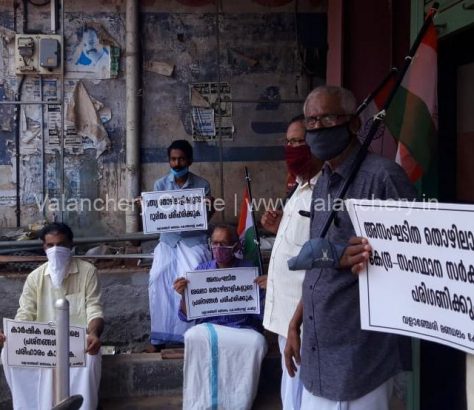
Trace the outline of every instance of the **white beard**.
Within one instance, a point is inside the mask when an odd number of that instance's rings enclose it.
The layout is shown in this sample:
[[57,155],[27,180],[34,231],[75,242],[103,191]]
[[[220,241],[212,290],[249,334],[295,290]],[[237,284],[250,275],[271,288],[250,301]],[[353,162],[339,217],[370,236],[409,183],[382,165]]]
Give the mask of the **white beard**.
[[55,246],[46,250],[46,254],[48,259],[48,270],[50,274],[51,280],[54,288],[60,288],[64,279],[68,273],[69,267],[72,257],[71,249],[65,247],[59,246]]

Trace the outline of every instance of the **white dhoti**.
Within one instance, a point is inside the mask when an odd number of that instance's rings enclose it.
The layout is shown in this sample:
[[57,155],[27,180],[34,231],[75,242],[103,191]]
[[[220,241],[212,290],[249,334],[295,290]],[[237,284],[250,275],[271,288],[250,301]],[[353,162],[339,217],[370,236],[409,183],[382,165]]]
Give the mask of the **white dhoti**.
[[173,284],[176,278],[183,276],[185,272],[194,270],[201,263],[209,260],[211,256],[207,244],[200,244],[190,247],[185,244],[184,241],[180,241],[174,248],[165,243],[161,242],[155,247],[153,263],[150,271],[149,286],[149,301],[151,324],[151,343],[155,345],[167,342],[183,342],[183,334],[194,323],[181,321],[178,316],[179,305],[181,297],[173,288]]
[[200,324],[188,330],[185,335],[184,379],[183,390],[183,410],[246,410],[250,409],[257,393],[261,364],[268,348],[265,339],[259,332],[249,329],[240,329],[210,324]]
[[[13,404],[14,410],[51,410],[54,403],[54,396],[53,387],[54,383],[53,368],[30,368],[8,367],[5,363],[5,349],[3,349],[1,357],[5,376],[12,395]],[[86,367],[78,367],[70,368],[70,395],[80,394],[84,400],[80,410],[96,410],[98,405],[98,396],[101,374],[101,356],[100,353],[96,355],[86,355]]]
[[349,401],[332,401],[321,397],[315,396],[303,388],[301,410],[389,410],[390,406],[389,405],[392,394],[393,386],[393,377],[367,394],[357,399]]

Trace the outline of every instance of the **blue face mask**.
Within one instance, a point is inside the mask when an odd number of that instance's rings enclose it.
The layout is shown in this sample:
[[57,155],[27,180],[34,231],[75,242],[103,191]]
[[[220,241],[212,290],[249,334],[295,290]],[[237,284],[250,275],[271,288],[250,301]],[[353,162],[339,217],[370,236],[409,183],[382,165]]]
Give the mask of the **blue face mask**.
[[189,170],[189,168],[187,167],[182,167],[184,168],[176,169],[171,168],[171,172],[175,178],[179,178],[183,177],[188,174]]
[[307,130],[305,135],[306,143],[310,148],[313,155],[317,158],[323,161],[331,160],[341,154],[350,143],[351,135],[348,128],[348,123],[335,126],[311,130]]

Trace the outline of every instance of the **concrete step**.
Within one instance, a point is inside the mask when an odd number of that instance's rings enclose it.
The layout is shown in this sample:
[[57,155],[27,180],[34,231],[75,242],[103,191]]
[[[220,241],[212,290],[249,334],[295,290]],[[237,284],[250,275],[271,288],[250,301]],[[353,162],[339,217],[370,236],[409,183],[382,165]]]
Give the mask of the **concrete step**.
[[[99,397],[101,410],[111,410],[170,409],[182,409],[183,358],[183,349],[173,349],[160,353],[138,353],[103,356],[102,367],[102,376]],[[281,372],[279,356],[271,351],[263,361],[258,392],[253,410],[280,410],[280,384]],[[0,410],[12,408],[10,393],[3,376],[0,379]],[[3,370],[0,365],[0,371],[3,375]],[[163,356],[170,358],[164,360]]]
[[[139,398],[101,400],[101,405],[100,410],[178,410],[182,410],[182,391],[180,389],[175,391],[171,391],[164,395],[158,396]],[[256,399],[252,410],[281,410],[281,403],[278,389],[271,393],[269,392],[259,392]]]
[[[103,410],[114,409],[177,409],[182,407],[183,362],[182,358],[182,349],[175,349],[156,353],[125,354],[114,356],[103,356],[102,379],[100,391],[100,399]],[[263,361],[258,392],[254,410],[276,410],[280,408],[280,382],[281,372],[279,355],[269,354]],[[163,357],[175,357],[170,359],[163,359]]]

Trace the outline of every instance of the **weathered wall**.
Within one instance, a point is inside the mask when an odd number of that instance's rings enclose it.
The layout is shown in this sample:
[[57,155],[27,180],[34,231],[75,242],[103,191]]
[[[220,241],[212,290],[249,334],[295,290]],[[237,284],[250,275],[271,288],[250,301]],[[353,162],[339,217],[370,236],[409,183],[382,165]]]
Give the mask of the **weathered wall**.
[[[99,278],[102,290],[102,300],[106,325],[102,340],[102,344],[117,346],[122,352],[133,349],[138,352],[149,341],[150,327],[150,320],[148,306],[148,273],[144,271],[118,270],[101,272]],[[3,318],[14,318],[18,307],[18,301],[27,275],[12,275],[0,276],[0,319],[3,324]]]
[[[279,103],[280,99],[303,100],[309,89],[320,80],[304,71],[301,56],[315,55],[325,47],[325,3],[313,0],[298,1],[297,15],[294,1],[223,1],[218,20],[213,2],[148,0],[142,2],[140,19],[143,68],[141,73],[143,94],[141,143],[142,191],[150,190],[155,179],[167,172],[166,148],[173,139],[192,139],[189,88],[191,83],[221,81],[230,83],[232,99],[254,100],[264,97],[271,99],[272,104],[232,103],[232,118],[235,129],[233,141],[223,141],[221,174],[220,150],[217,142],[196,142],[193,170],[210,181],[214,195],[225,199],[228,205],[223,216],[229,222],[235,221],[235,194],[240,199],[244,184],[243,167],[247,164],[252,175],[254,196],[267,198],[283,195],[285,171],[281,144],[286,122],[302,110],[299,102],[287,104]],[[111,110],[111,119],[103,124],[110,142],[110,148],[97,157],[98,146],[85,137],[76,139],[76,146],[65,153],[63,159],[60,153],[54,150],[41,156],[49,136],[47,128],[48,113],[45,107],[44,136],[35,131],[35,119],[40,122],[39,108],[30,108],[24,117],[29,121],[20,134],[20,163],[21,225],[60,215],[56,202],[41,212],[44,197],[66,199],[58,205],[72,205],[63,215],[79,234],[123,233],[124,229],[124,212],[112,208],[91,212],[86,202],[85,212],[77,212],[75,208],[80,198],[115,201],[128,197],[124,187],[125,135],[125,102],[124,55],[125,28],[124,1],[103,0],[93,3],[80,0],[66,3],[65,16],[66,59],[70,62],[76,59],[81,30],[84,25],[99,24],[121,50],[120,68],[117,78],[97,80],[81,78],[89,95]],[[8,106],[10,123],[3,121],[7,116],[0,113],[3,125],[0,129],[0,227],[15,227],[15,122],[12,118],[12,109]],[[4,42],[0,46],[0,92],[11,98],[19,82],[12,70],[11,46]],[[22,31],[21,7],[14,13],[13,2],[0,2],[1,26]],[[28,5],[28,29],[49,30],[49,7],[38,8]],[[172,76],[161,75],[149,68],[150,63],[164,62],[175,66]],[[22,99],[40,98],[34,95],[35,84],[28,77],[22,87]],[[66,99],[76,82],[77,78],[66,82]],[[217,39],[217,20],[220,27]]]

